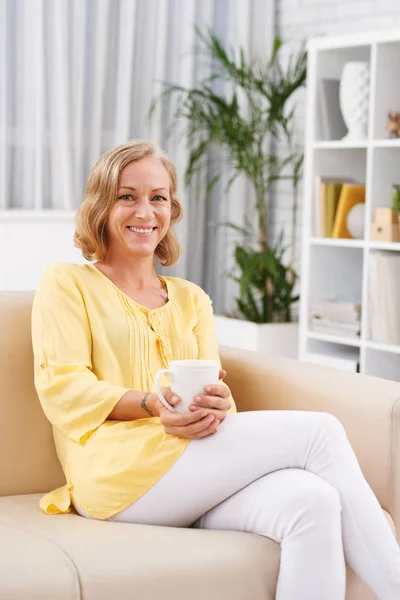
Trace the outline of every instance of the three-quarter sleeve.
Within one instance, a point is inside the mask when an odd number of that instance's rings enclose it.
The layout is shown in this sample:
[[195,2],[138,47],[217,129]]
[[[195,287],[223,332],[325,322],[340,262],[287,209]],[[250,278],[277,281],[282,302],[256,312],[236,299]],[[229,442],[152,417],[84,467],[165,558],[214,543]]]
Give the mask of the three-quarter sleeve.
[[68,271],[68,265],[52,265],[45,273],[35,295],[32,312],[32,337],[34,357],[34,369],[35,385],[43,410],[52,425],[73,441],[83,444],[88,438],[106,419],[123,395],[130,390],[97,378],[92,370],[91,351],[91,331],[84,301],[78,285]]
[[[215,360],[221,365],[218,349],[218,343],[215,332],[215,324],[211,299],[202,289],[197,298],[197,321],[193,331],[196,337],[198,348],[198,359]],[[237,412],[236,406],[232,397],[230,395],[231,407],[228,412],[231,413]],[[226,385],[223,381],[221,385]]]
[[218,344],[215,333],[215,327],[212,304],[210,297],[201,289],[197,297],[197,321],[193,331],[196,337],[198,348],[198,358],[201,359],[214,360],[220,363],[220,360],[218,350]]

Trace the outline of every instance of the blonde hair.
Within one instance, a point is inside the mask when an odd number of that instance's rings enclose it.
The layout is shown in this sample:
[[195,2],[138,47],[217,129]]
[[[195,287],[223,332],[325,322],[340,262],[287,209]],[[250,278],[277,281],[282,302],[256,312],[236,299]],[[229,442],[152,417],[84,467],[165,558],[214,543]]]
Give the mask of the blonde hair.
[[110,211],[116,201],[118,185],[121,171],[128,163],[147,157],[158,158],[167,170],[170,180],[171,214],[170,228],[155,250],[155,255],[163,265],[168,266],[174,264],[180,256],[181,249],[173,230],[173,225],[182,218],[182,208],[177,196],[177,173],[172,159],[166,154],[153,142],[144,140],[134,140],[118,146],[106,152],[100,157],[91,170],[86,187],[84,199],[77,213],[74,241],[75,246],[81,249],[84,257],[90,261],[104,259],[108,248],[107,222]]

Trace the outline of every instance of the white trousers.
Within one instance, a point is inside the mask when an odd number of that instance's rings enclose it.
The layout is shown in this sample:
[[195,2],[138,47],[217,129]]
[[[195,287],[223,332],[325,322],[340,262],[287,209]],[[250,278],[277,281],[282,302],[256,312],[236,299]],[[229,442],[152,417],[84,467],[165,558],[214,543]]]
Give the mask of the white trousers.
[[281,561],[276,598],[280,600],[341,600],[345,598],[345,558],[354,571],[370,586],[380,600],[400,600],[400,549],[375,496],[363,476],[356,458],[340,422],[330,414],[301,411],[256,411],[228,415],[216,434],[191,442],[173,467],[147,492],[129,507],[113,517],[113,521],[170,526],[245,531],[269,537],[281,545]]

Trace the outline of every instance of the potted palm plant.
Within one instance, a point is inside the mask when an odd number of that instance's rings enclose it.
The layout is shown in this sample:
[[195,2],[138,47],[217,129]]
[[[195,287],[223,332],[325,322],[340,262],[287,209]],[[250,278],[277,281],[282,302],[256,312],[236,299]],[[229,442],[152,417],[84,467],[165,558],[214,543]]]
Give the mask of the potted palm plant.
[[[232,51],[227,50],[216,35],[210,31],[204,33],[198,30],[197,34],[211,57],[213,66],[211,76],[205,78],[192,88],[166,84],[161,95],[153,101],[151,112],[162,99],[174,97],[175,109],[172,118],[174,126],[183,122],[190,153],[185,175],[187,185],[200,170],[211,147],[215,145],[223,150],[230,173],[227,191],[238,176],[245,176],[253,188],[257,222],[243,224],[223,223],[241,234],[243,240],[234,247],[235,268],[228,275],[238,283],[239,294],[235,301],[237,321],[233,329],[231,317],[216,316],[217,333],[220,343],[243,346],[243,339],[247,340],[247,347],[267,351],[270,345],[279,353],[295,355],[297,325],[292,323],[292,308],[298,297],[295,292],[297,276],[295,268],[298,192],[303,162],[303,152],[296,150],[293,139],[294,111],[290,106],[293,95],[306,82],[306,54],[303,48],[291,55],[284,69],[281,64],[280,51],[283,45],[280,38],[275,38],[271,57],[266,61],[248,59],[241,48],[237,59]],[[292,217],[290,227],[290,254],[288,260],[282,232],[275,241],[268,238],[268,213],[272,184],[281,179],[288,179],[292,185]],[[285,324],[290,331],[286,351],[279,351],[270,331],[278,325]],[[217,80],[229,83],[230,93],[217,93],[215,84]],[[215,175],[208,185],[209,193],[221,176],[222,172]],[[280,341],[285,337],[282,327],[278,327]],[[237,332],[240,342],[232,338],[233,332]]]

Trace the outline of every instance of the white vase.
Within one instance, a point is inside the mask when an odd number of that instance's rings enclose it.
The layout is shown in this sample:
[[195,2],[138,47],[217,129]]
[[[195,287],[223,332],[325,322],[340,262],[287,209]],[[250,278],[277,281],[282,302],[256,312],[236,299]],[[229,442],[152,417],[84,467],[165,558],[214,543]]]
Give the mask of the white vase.
[[359,140],[366,139],[367,135],[368,110],[369,106],[369,92],[370,70],[368,62],[353,61],[345,64],[342,73],[340,83],[340,107],[348,132],[343,139],[350,140]]

